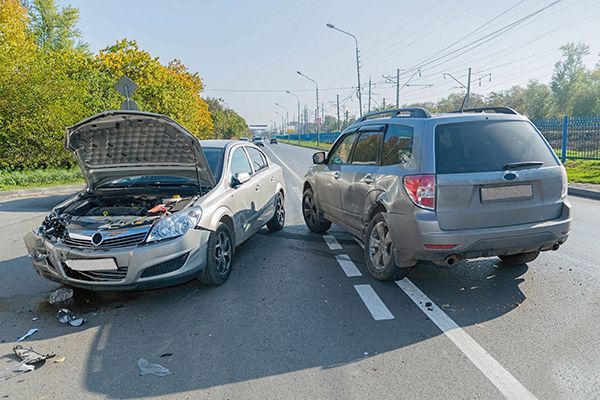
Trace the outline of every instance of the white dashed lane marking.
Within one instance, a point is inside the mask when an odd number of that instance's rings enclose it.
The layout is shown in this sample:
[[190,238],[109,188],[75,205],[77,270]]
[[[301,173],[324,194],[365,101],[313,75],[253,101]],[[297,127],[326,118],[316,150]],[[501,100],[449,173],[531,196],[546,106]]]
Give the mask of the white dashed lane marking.
[[507,399],[536,399],[536,397],[530,392],[469,335],[464,331],[446,314],[435,304],[416,286],[407,278],[395,282],[427,316],[489,380]]
[[349,257],[348,255],[344,254],[334,256],[343,270],[347,277],[358,277],[363,275],[361,273],[354,263]]
[[376,321],[383,320],[390,320],[394,319],[394,317],[387,307],[369,284],[362,284],[360,285],[354,285],[354,287],[357,292],[365,305],[373,317]]
[[341,250],[342,248],[341,246],[334,236],[330,235],[324,235],[323,238],[330,250]]

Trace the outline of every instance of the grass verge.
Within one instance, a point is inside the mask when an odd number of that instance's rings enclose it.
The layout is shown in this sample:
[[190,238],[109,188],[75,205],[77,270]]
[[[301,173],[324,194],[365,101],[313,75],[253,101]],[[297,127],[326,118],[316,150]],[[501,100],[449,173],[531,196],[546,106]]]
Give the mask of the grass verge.
[[570,181],[573,182],[583,183],[600,184],[600,161],[596,160],[567,160],[565,163],[565,167]]
[[0,170],[0,191],[37,187],[63,185],[67,184],[84,183],[83,176],[78,168],[69,169],[61,168],[42,169],[17,171],[12,171]]
[[297,145],[305,147],[316,148],[328,151],[331,147],[331,144],[327,143],[323,143],[321,142],[318,146],[316,141],[301,141],[299,142],[296,140],[279,139],[279,142],[284,143],[295,145]]

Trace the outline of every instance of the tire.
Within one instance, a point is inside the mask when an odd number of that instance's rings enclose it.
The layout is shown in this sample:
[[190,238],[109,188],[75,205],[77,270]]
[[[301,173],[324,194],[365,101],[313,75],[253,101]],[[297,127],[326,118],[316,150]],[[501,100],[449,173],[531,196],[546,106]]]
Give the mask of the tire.
[[278,192],[277,197],[275,204],[275,211],[274,215],[270,221],[266,225],[270,232],[274,232],[282,230],[284,226],[285,222],[285,216],[284,199],[282,194]]
[[411,268],[402,268],[397,266],[394,257],[393,244],[390,233],[384,218],[382,212],[378,212],[371,220],[367,227],[365,239],[364,253],[365,263],[369,272],[375,279],[384,281],[397,280],[403,279],[408,273]]
[[207,259],[205,267],[198,279],[203,283],[207,285],[220,285],[226,282],[231,272],[235,244],[234,244],[230,228],[225,224],[220,222],[215,231],[211,233],[208,240]]
[[539,256],[540,252],[538,251],[534,251],[532,252],[521,253],[510,255],[503,255],[499,256],[502,262],[509,265],[520,265],[528,263],[533,261]]
[[326,233],[333,223],[321,217],[320,212],[318,209],[315,201],[313,192],[311,188],[307,188],[303,193],[302,204],[302,212],[304,220],[309,230],[315,233],[322,234]]

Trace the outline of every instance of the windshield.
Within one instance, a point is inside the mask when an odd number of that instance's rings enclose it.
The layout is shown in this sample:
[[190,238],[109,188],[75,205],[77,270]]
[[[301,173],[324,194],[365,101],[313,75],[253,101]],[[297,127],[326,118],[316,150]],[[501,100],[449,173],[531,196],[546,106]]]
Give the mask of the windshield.
[[471,122],[446,124],[437,126],[435,134],[436,160],[436,170],[437,174],[482,172],[493,171],[502,171],[513,164],[517,166],[524,163],[532,167],[552,166],[559,165],[552,152],[540,135],[531,124],[525,121],[475,121]]
[[203,147],[204,153],[216,182],[220,180],[222,170],[223,158],[223,148],[211,147]]
[[198,186],[197,180],[174,176],[150,175],[145,175],[143,176],[139,176],[123,177],[103,183],[97,187],[102,188],[134,187],[154,186]]

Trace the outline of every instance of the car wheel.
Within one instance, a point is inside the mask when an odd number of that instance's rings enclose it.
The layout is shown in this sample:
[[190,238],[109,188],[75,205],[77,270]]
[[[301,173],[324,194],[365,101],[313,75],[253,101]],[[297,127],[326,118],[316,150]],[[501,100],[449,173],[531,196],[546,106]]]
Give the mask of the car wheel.
[[306,224],[310,231],[321,234],[325,233],[331,226],[331,222],[321,217],[315,201],[313,192],[311,188],[307,188],[303,194],[302,204],[302,208],[304,220]]
[[540,252],[538,251],[534,251],[532,252],[521,253],[510,255],[503,255],[499,256],[502,262],[509,265],[520,265],[528,263],[533,261],[539,256]]
[[231,272],[232,262],[234,251],[234,244],[231,232],[228,226],[221,222],[218,225],[216,230],[210,234],[208,241],[207,260],[205,267],[199,278],[202,283],[209,285],[220,285],[226,282]]
[[410,268],[401,268],[397,266],[394,257],[394,249],[390,231],[381,212],[375,215],[371,220],[367,228],[364,247],[365,257],[365,263],[370,274],[376,279],[384,281],[393,280],[400,280],[406,276]]
[[285,215],[284,200],[282,194],[278,192],[275,207],[275,212],[272,218],[266,225],[271,232],[275,232],[283,229],[285,222]]

